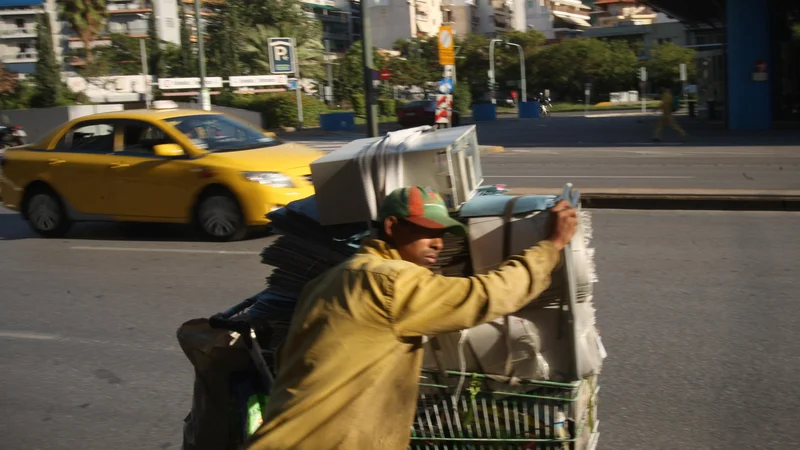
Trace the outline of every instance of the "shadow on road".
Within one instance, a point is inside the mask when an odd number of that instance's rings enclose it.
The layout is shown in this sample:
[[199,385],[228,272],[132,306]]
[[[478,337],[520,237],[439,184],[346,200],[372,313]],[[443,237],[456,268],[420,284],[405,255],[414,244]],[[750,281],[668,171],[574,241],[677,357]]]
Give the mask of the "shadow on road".
[[[97,223],[75,223],[64,239],[118,241],[145,242],[207,242],[208,239],[189,225],[173,224],[132,223],[97,222]],[[27,239],[45,239],[34,232],[22,218],[19,214],[12,213],[0,214],[0,241],[5,241]],[[256,239],[268,236],[269,232],[265,227],[251,231],[247,239]]]

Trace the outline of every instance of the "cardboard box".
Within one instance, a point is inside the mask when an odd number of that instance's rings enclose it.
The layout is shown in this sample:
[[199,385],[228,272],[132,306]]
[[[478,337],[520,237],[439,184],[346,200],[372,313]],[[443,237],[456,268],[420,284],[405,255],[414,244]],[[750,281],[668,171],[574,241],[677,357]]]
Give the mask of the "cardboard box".
[[[376,219],[378,206],[385,196],[396,188],[415,185],[431,187],[441,194],[451,211],[455,211],[465,202],[474,196],[476,188],[483,182],[476,130],[474,125],[425,132],[420,128],[389,133],[385,138],[372,138],[355,140],[312,163],[311,168],[320,220],[323,225],[364,222]],[[365,175],[371,176],[372,183]]]

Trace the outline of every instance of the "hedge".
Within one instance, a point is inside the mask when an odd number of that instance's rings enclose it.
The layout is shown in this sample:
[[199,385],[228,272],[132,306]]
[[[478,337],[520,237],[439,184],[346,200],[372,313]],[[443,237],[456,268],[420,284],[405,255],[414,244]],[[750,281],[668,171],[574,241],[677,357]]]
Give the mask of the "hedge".
[[381,98],[379,101],[379,107],[380,115],[384,117],[390,117],[396,115],[396,103],[394,99],[385,98]]
[[[269,129],[283,127],[293,127],[297,125],[296,93],[292,92],[274,93],[251,95],[238,95],[227,98],[220,96],[214,101],[221,106],[227,106],[260,112],[262,116],[262,128]],[[302,95],[304,126],[309,127],[319,126],[319,116],[327,111],[327,107],[320,99],[306,95]]]
[[472,95],[469,87],[466,83],[456,84],[454,91],[453,104],[454,111],[455,110],[461,114],[469,114],[472,101]]
[[351,102],[354,110],[357,117],[365,118],[366,116],[365,96],[362,94],[353,94],[351,98]]

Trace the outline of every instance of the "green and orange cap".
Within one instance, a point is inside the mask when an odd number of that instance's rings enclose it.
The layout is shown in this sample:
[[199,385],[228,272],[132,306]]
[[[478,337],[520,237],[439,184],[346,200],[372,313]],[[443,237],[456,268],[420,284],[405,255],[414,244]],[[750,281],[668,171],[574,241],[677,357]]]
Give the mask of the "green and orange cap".
[[387,218],[393,216],[427,229],[441,229],[460,236],[465,236],[467,231],[466,226],[460,222],[450,217],[447,207],[439,194],[432,189],[427,187],[414,186],[396,189],[383,200],[379,212],[379,221],[383,221]]

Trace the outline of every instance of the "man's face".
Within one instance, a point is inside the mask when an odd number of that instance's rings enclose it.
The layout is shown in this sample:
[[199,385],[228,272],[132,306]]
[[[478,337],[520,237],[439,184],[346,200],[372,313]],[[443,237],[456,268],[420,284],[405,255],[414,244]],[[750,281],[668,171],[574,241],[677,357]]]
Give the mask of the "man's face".
[[439,254],[443,247],[443,236],[445,231],[440,229],[428,229],[394,217],[388,217],[383,224],[385,234],[391,239],[394,246],[404,260],[411,262],[424,267],[429,267],[436,263]]

